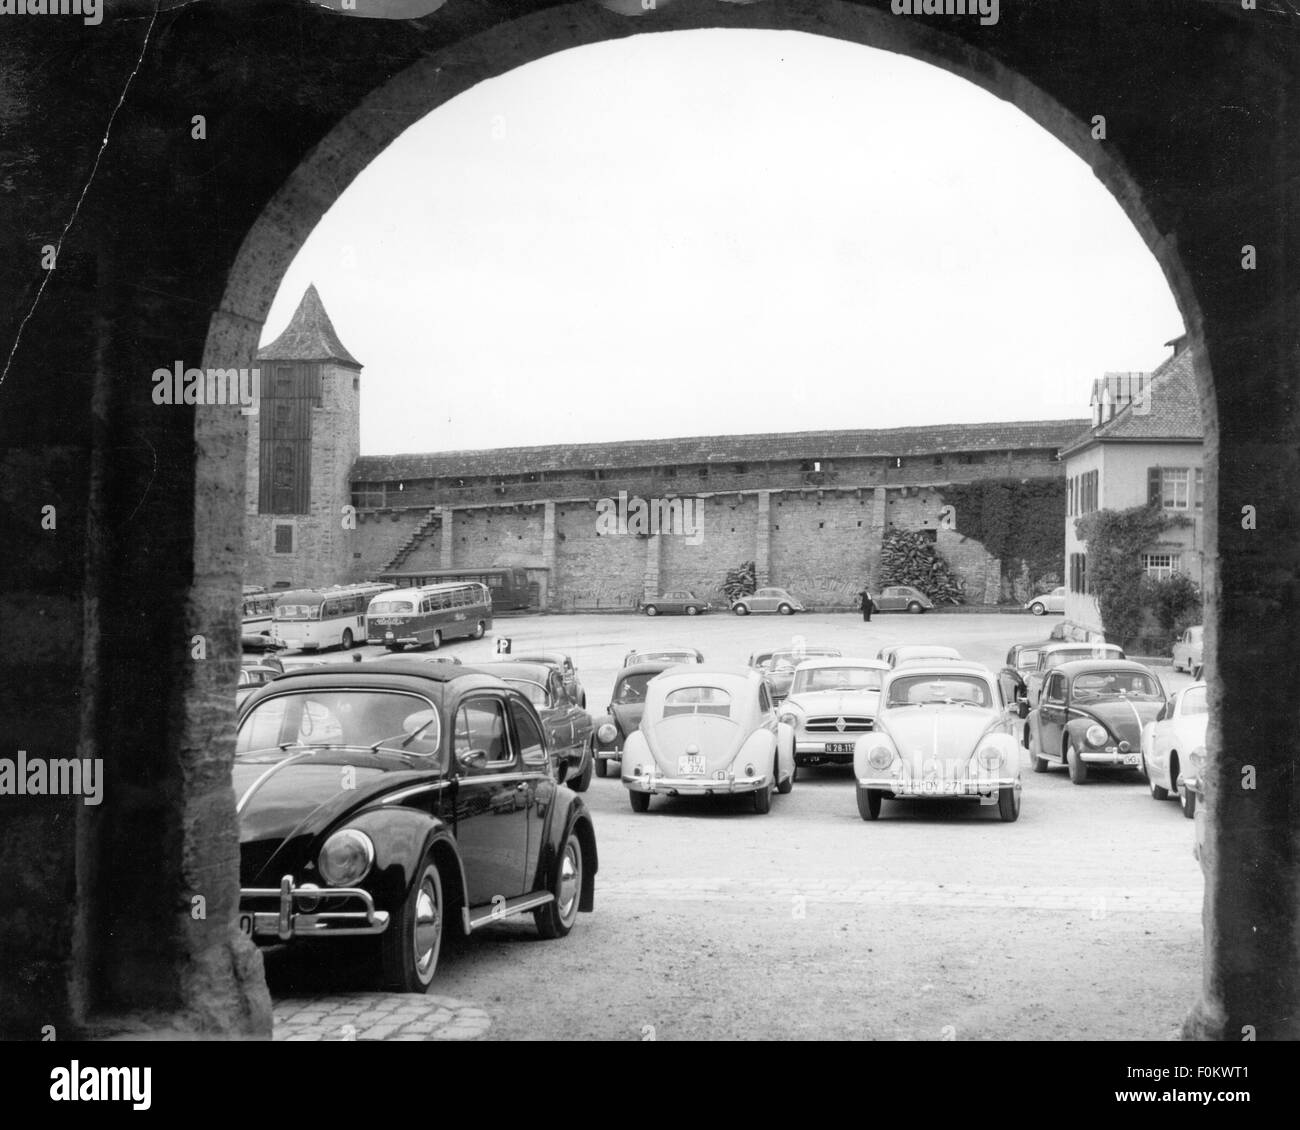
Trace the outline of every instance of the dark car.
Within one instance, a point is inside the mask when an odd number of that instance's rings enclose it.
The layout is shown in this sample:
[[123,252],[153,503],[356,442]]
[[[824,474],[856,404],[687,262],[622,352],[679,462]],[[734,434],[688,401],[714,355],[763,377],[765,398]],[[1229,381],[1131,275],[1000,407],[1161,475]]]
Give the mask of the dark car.
[[535,708],[542,722],[554,763],[556,779],[578,792],[585,792],[590,784],[594,769],[594,727],[591,717],[571,695],[558,668],[550,664],[512,659],[475,664],[470,668],[503,679],[526,696]]
[[692,616],[712,610],[712,605],[707,601],[701,600],[688,590],[672,590],[642,602],[642,609],[648,617],[663,614],[683,614]]
[[614,684],[606,714],[595,721],[595,749],[596,775],[603,777],[610,774],[609,761],[621,759],[622,750],[627,737],[638,729],[644,710],[647,684],[654,676],[675,665],[669,662],[634,663],[619,671]]
[[259,944],[370,938],[377,979],[388,989],[424,993],[434,978],[445,931],[464,934],[505,917],[531,911],[543,937],[563,937],[593,904],[597,856],[592,820],[581,798],[553,780],[541,722],[527,697],[500,680],[455,665],[372,664],[293,671],[258,689],[240,711],[233,775],[240,831],[240,927]]
[[1133,661],[1109,659],[1093,660],[1084,659],[1063,663],[1048,672],[1038,706],[1029,715],[1028,746],[1034,772],[1045,772],[1050,764],[1066,764],[1073,784],[1084,784],[1093,770],[1139,770],[1141,762],[1141,736],[1143,727],[1162,711],[1167,698],[1159,678],[1146,667]]
[[559,669],[570,696],[584,709],[588,703],[585,690],[579,678],[576,666],[569,655],[557,652],[541,651],[543,652],[527,653],[511,656],[516,660],[549,664]]

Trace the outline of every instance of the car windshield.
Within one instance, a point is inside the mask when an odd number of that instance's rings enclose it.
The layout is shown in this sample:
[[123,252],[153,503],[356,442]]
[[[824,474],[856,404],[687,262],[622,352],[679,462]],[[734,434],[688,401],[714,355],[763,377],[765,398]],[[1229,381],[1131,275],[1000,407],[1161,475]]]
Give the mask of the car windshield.
[[1145,674],[1125,671],[1097,671],[1076,676],[1072,689],[1072,696],[1076,699],[1163,699],[1162,695],[1153,678]]
[[992,704],[991,690],[987,682],[973,675],[943,675],[928,673],[896,678],[890,683],[887,702],[887,707],[920,706],[938,704],[965,704],[987,708]]
[[535,682],[528,680],[507,679],[508,684],[522,692],[536,708],[547,708],[551,705],[548,693],[545,687]]
[[706,714],[727,717],[731,715],[732,695],[722,688],[709,686],[692,686],[675,689],[666,695],[663,711],[664,718],[686,714]]
[[437,754],[441,728],[436,708],[426,699],[407,692],[340,690],[293,691],[263,700],[244,719],[236,736],[236,757],[276,748],[303,747],[372,747],[420,755]]
[[414,612],[414,603],[410,600],[386,600],[372,602],[369,607],[368,614],[373,615],[408,613]]
[[635,652],[636,662],[694,662],[697,658],[694,652],[680,650],[676,651],[667,651]]
[[1181,706],[1181,713],[1185,715],[1199,715],[1208,713],[1208,703],[1207,690],[1204,686],[1184,691]]
[[1077,660],[1089,658],[1097,659],[1118,658],[1116,651],[1100,647],[1083,647],[1052,652],[1044,655],[1042,661],[1044,666],[1049,668]]
[[627,676],[620,679],[616,687],[612,701],[617,704],[644,703],[648,683],[654,676],[651,672]]
[[780,651],[773,653],[766,666],[773,670],[783,667],[794,667],[806,659],[816,657],[836,658],[841,654],[837,649],[827,648],[810,647],[795,651]]
[[871,668],[843,667],[820,667],[796,671],[791,693],[796,694],[807,692],[832,691],[878,690],[882,683],[882,672]]

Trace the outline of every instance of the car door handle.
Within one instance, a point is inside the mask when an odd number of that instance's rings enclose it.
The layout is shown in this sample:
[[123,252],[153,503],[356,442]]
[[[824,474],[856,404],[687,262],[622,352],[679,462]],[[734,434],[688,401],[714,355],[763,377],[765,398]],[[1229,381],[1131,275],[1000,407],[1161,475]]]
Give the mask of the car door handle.
[[515,791],[521,793],[527,791],[529,787],[529,782],[522,782],[517,785]]

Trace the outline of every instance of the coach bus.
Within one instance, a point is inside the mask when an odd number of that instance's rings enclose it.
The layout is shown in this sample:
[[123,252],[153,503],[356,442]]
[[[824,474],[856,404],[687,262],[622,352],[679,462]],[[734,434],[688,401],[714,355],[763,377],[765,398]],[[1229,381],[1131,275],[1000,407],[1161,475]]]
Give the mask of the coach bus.
[[275,603],[279,593],[266,591],[257,586],[245,586],[243,595],[242,614],[242,635],[245,646],[261,646],[270,645],[272,641],[273,618]]
[[425,586],[456,581],[481,583],[489,588],[495,612],[526,610],[530,604],[530,588],[525,567],[491,567],[491,568],[439,569],[414,572],[392,572],[381,574],[379,580],[393,583],[400,588]]
[[372,598],[394,588],[392,584],[364,583],[275,594],[273,637],[278,647],[302,650],[317,650],[338,646],[347,650],[366,639],[365,614]]
[[453,582],[397,589],[377,596],[371,600],[366,617],[368,642],[397,652],[408,646],[439,648],[444,641],[463,637],[481,639],[492,624],[493,601],[487,585],[476,582]]

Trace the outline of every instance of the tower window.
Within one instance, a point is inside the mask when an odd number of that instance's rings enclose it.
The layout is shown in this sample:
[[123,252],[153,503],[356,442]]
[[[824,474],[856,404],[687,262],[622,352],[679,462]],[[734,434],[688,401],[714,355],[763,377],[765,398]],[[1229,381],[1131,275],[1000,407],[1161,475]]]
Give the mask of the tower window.
[[275,524],[274,529],[274,552],[284,554],[293,553],[293,538],[294,526],[287,524]]

